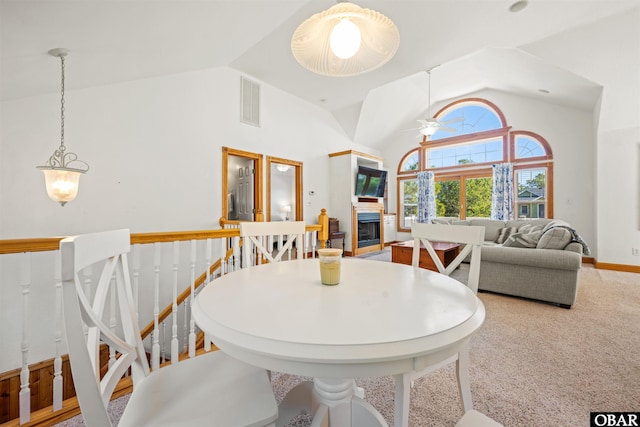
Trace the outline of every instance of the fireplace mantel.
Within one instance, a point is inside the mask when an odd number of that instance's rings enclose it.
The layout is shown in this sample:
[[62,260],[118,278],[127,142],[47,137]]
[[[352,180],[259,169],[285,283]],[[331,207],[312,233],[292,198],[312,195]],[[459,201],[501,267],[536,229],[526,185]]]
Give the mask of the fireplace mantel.
[[[384,213],[384,204],[380,203],[359,202],[352,204],[352,255],[355,256],[371,252],[379,251],[384,249],[384,229],[383,225]],[[379,239],[379,243],[363,247],[359,247],[358,242],[358,213],[373,213],[377,214],[378,221],[377,224],[377,235]]]

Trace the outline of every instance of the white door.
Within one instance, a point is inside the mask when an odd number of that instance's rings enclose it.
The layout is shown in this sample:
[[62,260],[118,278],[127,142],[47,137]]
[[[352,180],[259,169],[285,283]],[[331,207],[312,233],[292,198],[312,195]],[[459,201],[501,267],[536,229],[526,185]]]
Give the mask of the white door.
[[238,219],[245,221],[254,221],[254,210],[253,206],[254,194],[254,177],[253,168],[250,166],[242,166],[238,168],[237,203]]

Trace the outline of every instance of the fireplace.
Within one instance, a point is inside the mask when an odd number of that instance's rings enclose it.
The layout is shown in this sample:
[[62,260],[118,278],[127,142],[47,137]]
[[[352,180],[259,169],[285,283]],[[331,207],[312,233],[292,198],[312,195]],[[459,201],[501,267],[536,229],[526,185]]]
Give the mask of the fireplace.
[[377,245],[380,245],[380,212],[359,212],[357,215],[357,247],[360,248]]

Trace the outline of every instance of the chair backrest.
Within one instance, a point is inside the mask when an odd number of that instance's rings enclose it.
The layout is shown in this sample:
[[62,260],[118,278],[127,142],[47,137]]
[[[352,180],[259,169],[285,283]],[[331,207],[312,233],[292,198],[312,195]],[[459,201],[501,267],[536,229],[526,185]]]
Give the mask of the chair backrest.
[[302,260],[305,255],[305,221],[274,221],[270,222],[240,222],[240,236],[243,240],[242,268],[260,264],[264,261],[271,262],[280,262],[286,253],[286,259],[292,260],[292,249],[295,243],[297,260]]
[[[64,314],[69,356],[77,396],[84,418],[92,420],[92,425],[111,426],[106,408],[115,387],[120,379],[130,368],[134,385],[150,373],[139,329],[137,316],[133,299],[126,254],[130,251],[130,231],[125,229],[76,236],[63,239],[60,243]],[[78,273],[90,266],[93,272],[101,271],[91,299],[85,292]],[[101,343],[106,343],[119,356],[110,360],[107,372],[101,375],[100,356]],[[120,316],[114,328],[109,319],[112,315],[108,305],[112,300],[116,301],[116,316]]]
[[[481,248],[484,241],[485,227],[481,226],[451,225],[415,223],[412,226],[412,236],[414,239],[414,243],[412,255],[412,265],[419,266],[420,249],[421,245],[425,247],[435,265],[440,273],[450,275],[471,253],[469,273],[466,285],[476,294],[479,282],[480,266]],[[445,267],[443,263],[438,256],[431,242],[447,242],[464,244],[464,246],[455,258]]]

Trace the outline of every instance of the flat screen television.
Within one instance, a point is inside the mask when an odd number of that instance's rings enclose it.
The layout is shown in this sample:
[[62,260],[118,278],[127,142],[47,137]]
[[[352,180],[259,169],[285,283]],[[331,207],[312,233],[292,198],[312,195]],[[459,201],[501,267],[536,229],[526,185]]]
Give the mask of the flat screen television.
[[356,196],[367,197],[384,197],[387,173],[386,171],[371,168],[359,165],[356,177],[355,194]]

